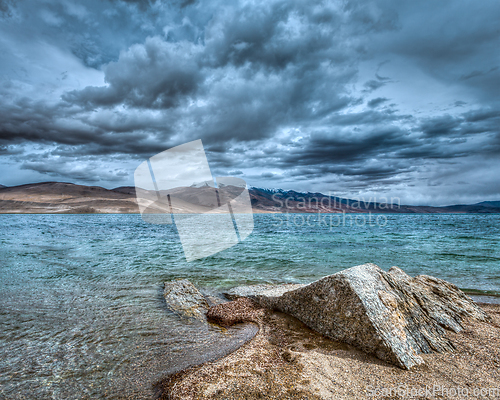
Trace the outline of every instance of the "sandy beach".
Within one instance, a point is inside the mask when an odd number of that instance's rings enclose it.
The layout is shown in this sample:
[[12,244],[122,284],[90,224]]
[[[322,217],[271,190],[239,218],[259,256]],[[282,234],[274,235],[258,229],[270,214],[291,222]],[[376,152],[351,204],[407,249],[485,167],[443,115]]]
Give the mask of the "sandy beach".
[[362,399],[366,398],[383,399],[417,398],[422,399],[447,399],[458,398],[483,399],[500,398],[500,305],[480,303],[481,307],[491,316],[492,322],[467,322],[463,331],[458,333],[446,332],[456,347],[456,351],[440,354],[423,354],[425,364],[407,371],[388,364],[347,345],[333,341],[311,330],[299,321],[287,315],[249,305],[245,313],[246,320],[258,324],[260,329],[256,337],[231,354],[219,360],[188,369],[166,379],[157,386],[160,399]]

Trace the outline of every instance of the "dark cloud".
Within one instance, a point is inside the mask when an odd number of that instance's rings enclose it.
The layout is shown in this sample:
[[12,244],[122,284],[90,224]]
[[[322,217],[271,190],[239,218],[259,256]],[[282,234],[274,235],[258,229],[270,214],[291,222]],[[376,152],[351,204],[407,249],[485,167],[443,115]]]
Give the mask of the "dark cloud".
[[0,14],[1,14],[5,17],[10,17],[11,15],[11,9],[13,2],[14,1],[8,0],[0,0]]
[[426,119],[421,123],[420,128],[425,135],[432,136],[447,136],[459,133],[458,132],[458,127],[460,126],[461,122],[459,118],[448,115],[444,115],[442,116]]
[[498,70],[500,68],[497,66],[492,68],[487,71],[481,71],[475,70],[465,75],[463,75],[459,78],[462,80],[466,80],[469,79],[486,75],[494,72]]
[[71,104],[77,104],[90,109],[101,106],[108,107],[123,104],[131,107],[148,108],[171,108],[180,105],[181,100],[189,95],[194,95],[202,78],[196,54],[198,48],[187,43],[168,43],[156,37],[146,39],[145,45],[134,45],[127,52],[122,54],[117,62],[112,62],[104,68],[107,86],[99,87],[88,87],[79,91],[72,91],[62,96],[63,100]]
[[127,171],[115,169],[114,171],[108,170],[99,170],[99,175],[96,176],[96,164],[88,161],[84,164],[76,165],[71,165],[70,163],[62,161],[56,162],[47,162],[47,160],[40,161],[26,161],[20,164],[20,170],[26,170],[35,171],[44,176],[51,178],[75,180],[81,182],[89,184],[103,181],[109,183],[122,181],[128,175]]
[[364,83],[365,90],[363,91],[367,92],[371,92],[382,87],[386,85],[386,83],[382,81],[378,80],[370,80]]
[[388,101],[389,101],[389,99],[380,97],[376,98],[375,98],[367,102],[368,107],[373,108],[375,108],[384,103]]
[[[498,50],[498,30],[496,22],[500,17],[500,8],[494,0],[486,0],[482,2],[459,1],[442,3],[437,8],[432,1],[426,0],[418,3],[406,3],[399,8],[399,19],[405,21],[398,34],[383,43],[379,41],[375,48],[379,51],[386,51],[407,57],[427,74],[450,85],[460,85],[474,93],[477,100],[498,100],[493,88],[500,86],[500,72],[498,61],[490,56]],[[431,15],[434,23],[427,23]]]

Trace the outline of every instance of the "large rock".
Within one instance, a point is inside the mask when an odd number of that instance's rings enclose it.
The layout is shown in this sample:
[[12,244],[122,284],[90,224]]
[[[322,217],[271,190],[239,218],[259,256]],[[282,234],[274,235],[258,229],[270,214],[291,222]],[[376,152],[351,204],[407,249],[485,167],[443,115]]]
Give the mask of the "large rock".
[[234,299],[240,295],[252,298],[262,306],[290,314],[300,320],[313,329],[332,339],[350,344],[381,359],[406,369],[423,363],[423,359],[418,354],[425,353],[450,351],[455,348],[445,334],[445,328],[457,332],[461,330],[463,320],[470,318],[484,321],[488,319],[487,314],[454,285],[443,280],[423,275],[412,278],[395,266],[386,272],[373,264],[365,264],[353,267],[298,288],[281,286],[275,290],[269,287],[248,289],[233,289],[230,294]]
[[188,318],[193,318],[201,321],[205,321],[205,315],[210,305],[205,297],[189,280],[184,279],[182,280],[176,280],[169,282],[165,282],[164,287],[164,297],[169,308],[180,316]]

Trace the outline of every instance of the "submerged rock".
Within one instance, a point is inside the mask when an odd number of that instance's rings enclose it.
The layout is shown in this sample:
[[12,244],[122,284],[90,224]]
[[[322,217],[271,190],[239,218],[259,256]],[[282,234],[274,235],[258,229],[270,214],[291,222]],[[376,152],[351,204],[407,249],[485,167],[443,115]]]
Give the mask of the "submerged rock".
[[185,279],[181,280],[176,280],[169,282],[165,282],[164,287],[164,297],[169,308],[182,317],[193,318],[201,321],[205,321],[205,315],[209,307],[209,304],[203,294],[188,280]]
[[275,288],[259,286],[245,289],[237,288],[228,293],[231,298],[243,296],[252,298],[262,306],[290,314],[318,332],[332,339],[350,344],[381,359],[406,369],[424,363],[419,354],[454,350],[453,344],[445,335],[445,328],[457,332],[462,329],[462,322],[469,318],[484,321],[490,317],[454,285],[443,280],[424,275],[413,278],[409,276],[400,269],[394,266],[387,273],[374,264],[359,265],[321,279],[308,285],[297,287],[282,285]]

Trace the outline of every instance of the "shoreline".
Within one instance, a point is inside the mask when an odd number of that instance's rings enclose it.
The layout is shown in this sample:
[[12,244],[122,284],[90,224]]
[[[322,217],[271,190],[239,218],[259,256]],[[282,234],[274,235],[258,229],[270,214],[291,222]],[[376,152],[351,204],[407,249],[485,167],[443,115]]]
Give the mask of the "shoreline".
[[[476,292],[472,294],[473,293],[469,293],[467,290],[461,289],[459,290],[461,290],[471,298],[478,304],[499,305],[500,307],[500,294],[481,294]],[[484,291],[487,293],[490,291]]]
[[[315,215],[319,214],[323,215],[334,214],[363,214],[386,215],[489,215],[500,215],[500,212],[490,212],[486,213],[482,212],[467,212],[463,211],[451,212],[417,212],[405,211],[391,212],[393,211],[375,212],[373,210],[351,211],[344,210],[323,212],[316,210],[312,210],[308,211],[291,209],[284,211],[277,211],[254,209],[251,214],[300,214]],[[141,215],[140,211],[126,212],[92,212],[73,210],[54,212],[32,212],[28,211],[22,212],[16,211],[8,212],[0,210],[0,215],[123,215]],[[192,214],[190,213],[176,213],[179,214]]]
[[[217,399],[222,397],[226,399],[330,399],[389,398],[382,393],[384,388],[393,389],[403,386],[419,389],[438,386],[444,388],[461,386],[469,388],[500,388],[500,304],[478,303],[492,317],[492,323],[474,321],[464,324],[464,330],[458,333],[446,332],[456,345],[456,352],[424,354],[425,364],[409,370],[403,370],[364,353],[354,347],[331,340],[311,330],[301,322],[285,314],[265,309],[261,309],[248,322],[258,322],[259,330],[256,336],[234,352],[217,360],[192,367],[165,378],[156,384],[158,399]],[[443,396],[433,398],[458,398],[453,396]]]

